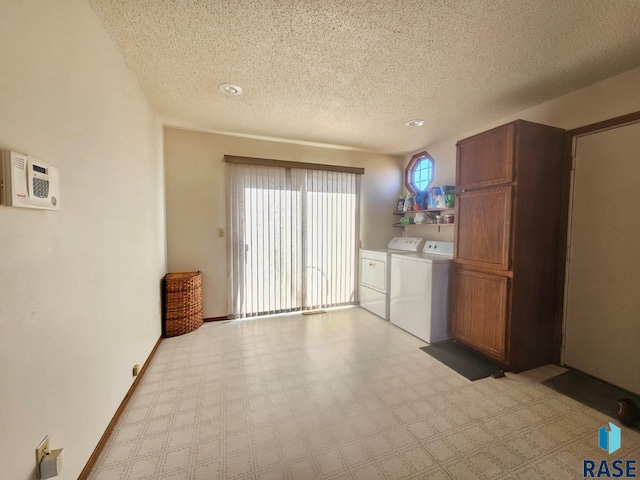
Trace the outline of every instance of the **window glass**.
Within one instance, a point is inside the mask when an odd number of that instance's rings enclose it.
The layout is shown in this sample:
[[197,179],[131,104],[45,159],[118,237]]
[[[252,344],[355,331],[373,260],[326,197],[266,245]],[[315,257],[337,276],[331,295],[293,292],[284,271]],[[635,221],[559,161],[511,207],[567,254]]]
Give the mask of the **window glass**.
[[432,183],[434,176],[434,159],[426,152],[421,152],[421,153],[414,155],[408,163],[405,173],[405,183],[408,190],[414,194],[425,190]]

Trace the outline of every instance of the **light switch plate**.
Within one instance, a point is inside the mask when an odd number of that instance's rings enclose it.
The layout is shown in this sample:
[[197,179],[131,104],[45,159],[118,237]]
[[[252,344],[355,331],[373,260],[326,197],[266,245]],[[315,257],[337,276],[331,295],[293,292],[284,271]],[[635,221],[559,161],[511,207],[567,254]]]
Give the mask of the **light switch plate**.
[[36,450],[36,465],[37,477],[40,478],[40,465],[42,458],[46,455],[50,453],[49,436],[47,435],[37,447]]

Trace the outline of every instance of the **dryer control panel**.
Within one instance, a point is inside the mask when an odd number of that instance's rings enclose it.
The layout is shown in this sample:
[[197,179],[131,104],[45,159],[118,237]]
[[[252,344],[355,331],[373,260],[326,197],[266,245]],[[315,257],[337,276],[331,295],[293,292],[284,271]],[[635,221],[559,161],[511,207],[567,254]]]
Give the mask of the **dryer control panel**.
[[417,237],[395,237],[389,242],[388,247],[389,250],[398,250],[410,252],[420,252],[422,248],[425,243],[425,239]]
[[422,251],[423,253],[436,254],[451,256],[453,255],[453,242],[431,241],[426,242]]

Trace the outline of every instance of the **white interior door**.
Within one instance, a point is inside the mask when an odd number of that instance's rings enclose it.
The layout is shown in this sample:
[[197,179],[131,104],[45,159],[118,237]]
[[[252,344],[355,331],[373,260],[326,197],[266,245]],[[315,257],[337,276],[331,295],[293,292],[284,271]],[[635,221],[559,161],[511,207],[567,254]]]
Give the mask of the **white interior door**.
[[575,165],[569,238],[568,276],[566,286],[564,363],[572,367],[640,395],[640,122],[579,137],[575,143]]

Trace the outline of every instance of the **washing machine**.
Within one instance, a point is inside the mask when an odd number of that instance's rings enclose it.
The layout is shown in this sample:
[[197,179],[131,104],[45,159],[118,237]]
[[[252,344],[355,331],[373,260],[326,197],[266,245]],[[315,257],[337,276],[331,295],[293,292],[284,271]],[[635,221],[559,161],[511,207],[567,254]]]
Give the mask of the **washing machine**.
[[391,254],[390,302],[390,322],[428,343],[435,343],[449,339],[448,330],[448,315],[450,263],[453,256],[453,242],[428,241],[424,245],[421,253],[405,254],[401,255]]
[[390,267],[390,258],[392,254],[409,254],[421,252],[426,240],[416,237],[395,237],[388,244],[386,249],[373,250],[365,249],[360,249],[360,275],[359,296],[360,306],[380,317],[389,320],[389,293],[391,272]]

